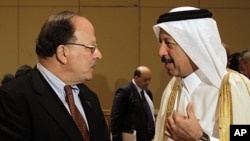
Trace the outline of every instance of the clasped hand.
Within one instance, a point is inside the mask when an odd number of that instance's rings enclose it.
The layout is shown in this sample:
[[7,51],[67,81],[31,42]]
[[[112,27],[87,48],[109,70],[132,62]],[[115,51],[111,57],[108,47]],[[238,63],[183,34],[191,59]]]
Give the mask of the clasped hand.
[[171,138],[176,141],[196,141],[201,137],[203,133],[203,129],[201,127],[199,123],[199,121],[194,114],[192,107],[192,103],[189,103],[186,108],[187,116],[185,116],[182,114],[174,111],[172,115],[167,118],[166,125],[165,124],[166,129],[164,133],[164,134],[170,138]]

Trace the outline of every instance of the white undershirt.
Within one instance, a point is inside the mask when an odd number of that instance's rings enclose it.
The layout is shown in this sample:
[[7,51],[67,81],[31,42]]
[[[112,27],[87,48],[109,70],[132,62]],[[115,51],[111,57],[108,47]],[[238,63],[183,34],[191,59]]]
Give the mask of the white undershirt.
[[186,107],[189,102],[193,102],[193,109],[196,116],[199,120],[200,124],[204,131],[205,132],[215,137],[219,137],[218,124],[218,117],[217,104],[218,100],[219,92],[218,88],[217,88],[212,85],[207,84],[208,81],[204,80],[201,81],[198,76],[197,77],[198,72],[196,72],[181,80],[181,85],[180,83],[181,91],[180,89],[181,93],[180,95],[178,91],[174,109],[179,112],[184,114],[186,117]]

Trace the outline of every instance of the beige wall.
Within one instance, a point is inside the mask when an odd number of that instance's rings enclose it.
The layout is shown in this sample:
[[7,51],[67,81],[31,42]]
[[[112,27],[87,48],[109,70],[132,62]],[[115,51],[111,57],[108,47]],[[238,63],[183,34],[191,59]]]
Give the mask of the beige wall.
[[131,80],[134,69],[139,65],[145,65],[152,69],[153,76],[150,87],[149,87],[154,94],[154,101],[156,109],[159,108],[161,96],[163,90],[170,78],[167,74],[158,56],[158,43],[151,29],[159,15],[174,7],[187,5],[210,9],[213,13],[214,17],[217,21],[222,39],[230,48],[232,52],[240,51],[250,46],[249,39],[250,41],[250,1],[248,0],[163,0],[84,0],[4,0],[0,0],[0,15],[1,19],[0,26],[0,76],[8,72],[14,73],[18,67],[23,64],[34,66],[37,61],[35,51],[35,41],[41,26],[47,17],[52,14],[62,10],[73,10],[82,14],[92,21],[96,29],[96,34],[99,48],[103,55],[103,59],[99,61],[95,71],[95,76],[93,80],[87,83],[99,96],[103,109],[110,109],[111,107],[114,93],[117,88]]

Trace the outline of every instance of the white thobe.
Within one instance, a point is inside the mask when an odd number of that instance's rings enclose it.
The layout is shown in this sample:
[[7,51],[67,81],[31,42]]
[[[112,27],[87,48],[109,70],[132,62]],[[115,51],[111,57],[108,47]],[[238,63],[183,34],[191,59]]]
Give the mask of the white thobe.
[[[181,80],[180,85],[180,90],[177,94],[175,101],[174,110],[186,115],[186,107],[189,102],[193,102],[193,110],[196,116],[199,120],[200,124],[202,128],[210,137],[211,141],[219,141],[219,114],[218,107],[219,89],[208,83],[207,79],[202,79],[202,77],[198,77],[197,75],[201,76],[198,71]],[[231,87],[233,111],[233,123],[239,123],[250,124],[250,112],[246,112],[248,107],[250,106],[250,100],[249,93],[248,89],[250,88],[250,84],[248,80],[243,76],[239,77],[238,75],[230,75],[229,83]],[[174,83],[176,80],[175,76],[169,83],[165,90],[163,94],[161,103],[156,122],[156,133],[154,141],[163,141],[164,132],[165,128],[165,122],[167,107],[168,102],[170,94],[173,88]],[[172,141],[169,137],[167,141]],[[242,80],[246,81],[247,83],[243,82]],[[245,114],[243,117],[239,116]]]

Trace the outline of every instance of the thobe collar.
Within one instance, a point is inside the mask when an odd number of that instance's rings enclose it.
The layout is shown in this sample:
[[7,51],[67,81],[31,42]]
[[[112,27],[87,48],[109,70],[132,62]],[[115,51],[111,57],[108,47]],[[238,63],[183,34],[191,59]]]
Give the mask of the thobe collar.
[[199,73],[199,70],[195,71],[197,72],[194,72],[187,76],[188,77],[182,78],[182,79],[180,83],[181,83],[180,85],[185,88],[188,92],[190,94],[192,94],[194,91],[198,86],[201,82],[200,78],[198,77],[196,73]]

